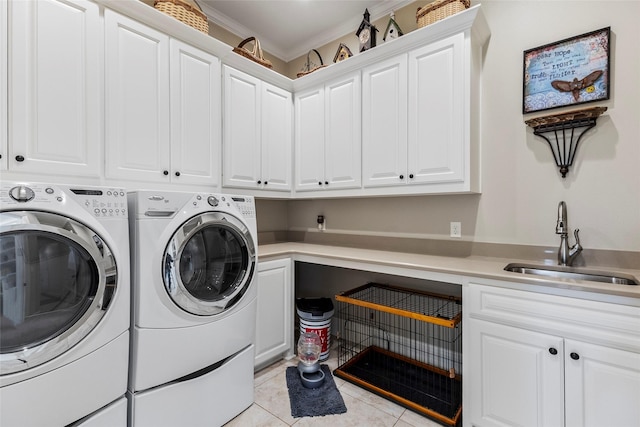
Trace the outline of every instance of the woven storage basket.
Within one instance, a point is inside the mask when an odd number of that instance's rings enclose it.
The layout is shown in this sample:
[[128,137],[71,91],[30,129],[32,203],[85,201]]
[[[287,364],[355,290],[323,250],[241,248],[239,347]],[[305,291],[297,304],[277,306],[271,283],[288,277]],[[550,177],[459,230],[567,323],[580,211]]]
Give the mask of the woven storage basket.
[[154,8],[168,15],[173,17],[186,24],[206,34],[208,34],[209,27],[207,17],[199,8],[195,1],[191,0],[154,0]]
[[420,28],[438,21],[459,12],[469,8],[470,6],[470,0],[435,0],[435,1],[417,10],[416,16],[418,27]]
[[[311,49],[308,53],[304,67],[301,72],[297,73],[297,77],[299,78],[311,73],[319,69],[328,66],[323,64],[322,58],[319,52],[315,49]],[[311,59],[311,52],[315,53],[321,64],[319,65],[314,64]]]
[[[258,39],[254,37],[249,37],[241,42],[238,46],[233,48],[233,51],[241,55],[266,67],[272,68],[272,63],[267,59],[265,59]],[[253,49],[249,50],[243,46],[248,43],[253,41]]]

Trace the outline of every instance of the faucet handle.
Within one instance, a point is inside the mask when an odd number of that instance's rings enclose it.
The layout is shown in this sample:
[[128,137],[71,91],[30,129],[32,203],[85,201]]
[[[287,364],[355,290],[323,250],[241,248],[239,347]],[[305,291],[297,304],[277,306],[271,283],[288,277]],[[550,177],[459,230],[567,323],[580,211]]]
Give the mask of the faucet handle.
[[574,231],[574,235],[576,243],[575,246],[581,247],[580,243],[579,234],[579,229],[575,229]]

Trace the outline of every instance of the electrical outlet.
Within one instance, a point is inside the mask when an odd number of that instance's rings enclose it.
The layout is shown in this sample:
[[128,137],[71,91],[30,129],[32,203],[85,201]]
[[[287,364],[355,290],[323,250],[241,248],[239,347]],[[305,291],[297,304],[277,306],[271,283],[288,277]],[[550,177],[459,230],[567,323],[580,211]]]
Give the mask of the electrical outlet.
[[450,222],[450,237],[457,238],[461,238],[461,222]]

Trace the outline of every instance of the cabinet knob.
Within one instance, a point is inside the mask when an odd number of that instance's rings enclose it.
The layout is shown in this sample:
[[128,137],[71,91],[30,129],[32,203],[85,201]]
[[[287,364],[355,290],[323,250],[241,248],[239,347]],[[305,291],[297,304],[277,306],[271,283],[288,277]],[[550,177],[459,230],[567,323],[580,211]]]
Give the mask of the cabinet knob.
[[327,181],[324,182],[325,185],[329,185],[329,182]]
[[19,162],[23,162],[25,160],[24,156],[20,155],[17,155],[15,158],[15,160]]
[[399,178],[399,179],[403,180],[401,179],[404,179],[404,175],[400,175]]
[[164,170],[163,173],[163,175],[167,176],[169,173],[167,170]]
[[558,352],[557,349],[553,348],[549,348],[549,353],[552,355],[557,355]]
[[570,353],[570,355],[571,359],[576,360],[578,360],[580,358],[579,354],[578,354],[574,352]]
[[415,178],[414,177],[414,174],[410,174],[409,177],[411,179]]
[[263,181],[259,180],[258,179],[257,184],[262,184],[262,182]]
[[264,181],[264,185],[267,185],[268,183],[268,181]]
[[322,183],[321,180],[320,182],[319,180],[318,185],[320,185],[321,187]]
[[176,177],[178,177],[182,174],[178,171],[176,171],[175,174]]

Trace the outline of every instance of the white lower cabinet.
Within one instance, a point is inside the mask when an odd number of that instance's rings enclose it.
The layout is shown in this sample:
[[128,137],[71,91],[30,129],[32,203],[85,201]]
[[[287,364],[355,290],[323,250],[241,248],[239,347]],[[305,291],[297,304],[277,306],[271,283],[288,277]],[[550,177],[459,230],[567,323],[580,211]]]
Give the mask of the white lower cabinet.
[[465,374],[464,423],[469,426],[535,426],[546,427],[611,426],[630,427],[640,425],[640,308],[634,307],[471,284],[465,287],[463,296],[467,307],[465,333]]
[[[563,343],[562,338],[506,326],[496,323],[472,320],[464,332],[471,335],[471,346],[473,355],[470,359],[469,377],[464,386],[473,388],[471,394],[472,403],[470,407],[465,403],[465,413],[472,425],[491,426],[517,425],[522,426],[562,426],[564,418]],[[556,349],[557,353],[553,356],[548,349]]]
[[255,349],[255,361],[254,366],[258,369],[279,358],[293,353],[294,318],[293,313],[294,304],[292,274],[292,262],[289,258],[269,261],[259,262],[258,267],[258,286]]

